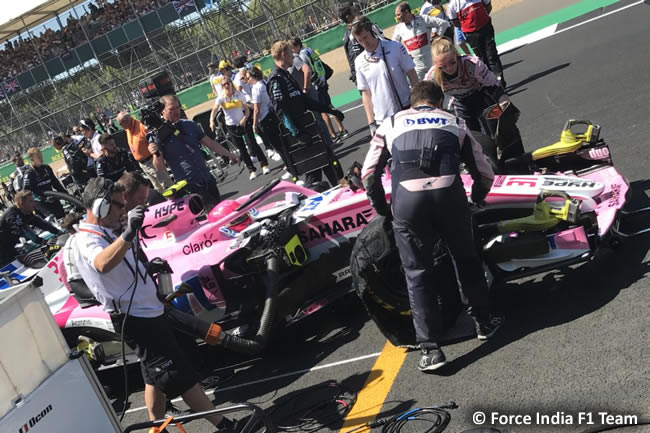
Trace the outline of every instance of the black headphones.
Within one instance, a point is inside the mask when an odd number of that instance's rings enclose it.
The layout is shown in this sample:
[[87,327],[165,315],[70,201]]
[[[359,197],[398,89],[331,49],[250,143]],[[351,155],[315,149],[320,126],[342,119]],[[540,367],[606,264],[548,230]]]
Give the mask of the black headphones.
[[97,193],[91,205],[91,212],[99,219],[105,218],[110,212],[112,204],[112,195],[114,187],[114,183],[110,180],[105,178],[96,178],[97,179],[96,183],[99,183],[101,179],[101,185],[97,187],[98,189]]

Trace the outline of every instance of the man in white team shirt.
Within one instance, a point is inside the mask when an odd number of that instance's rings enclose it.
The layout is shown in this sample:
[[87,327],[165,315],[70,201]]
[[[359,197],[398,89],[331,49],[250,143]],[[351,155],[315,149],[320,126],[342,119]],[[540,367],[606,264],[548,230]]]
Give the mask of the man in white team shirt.
[[361,93],[363,105],[367,118],[371,135],[375,133],[377,125],[394,114],[409,107],[410,90],[409,85],[413,86],[419,81],[415,69],[415,64],[403,45],[397,42],[389,40],[380,40],[373,31],[373,23],[365,17],[361,17],[352,24],[351,34],[365,50],[355,58],[355,65],[357,86]]
[[[92,178],[81,196],[86,208],[86,219],[80,222],[77,234],[65,248],[70,248],[72,260],[83,281],[96,299],[110,315],[117,332],[124,332],[125,341],[136,348],[145,385],[144,397],[150,420],[164,418],[166,400],[180,395],[193,411],[214,410],[214,406],[198,384],[200,377],[180,345],[180,338],[192,338],[178,334],[180,327],[194,334],[198,333],[209,344],[218,344],[225,337],[218,325],[204,322],[173,309],[166,308],[158,298],[156,285],[147,273],[143,260],[134,250],[136,235],[142,226],[145,210],[144,206],[136,206],[126,214],[126,228],[118,235],[126,206],[124,186],[104,178]],[[213,415],[206,418],[218,428],[233,428],[233,422],[220,415]]]
[[393,36],[393,40],[400,42],[404,45],[415,64],[415,69],[419,79],[423,81],[425,73],[432,67],[431,41],[433,37],[445,35],[450,26],[449,22],[443,19],[433,16],[417,16],[413,15],[410,5],[406,2],[402,2],[396,7],[395,16],[399,23],[396,27]]

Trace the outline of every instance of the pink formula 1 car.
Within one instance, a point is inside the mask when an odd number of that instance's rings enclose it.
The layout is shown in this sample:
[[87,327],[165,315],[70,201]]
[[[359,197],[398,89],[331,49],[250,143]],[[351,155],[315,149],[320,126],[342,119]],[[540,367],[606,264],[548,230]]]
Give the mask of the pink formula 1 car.
[[[399,275],[399,259],[393,260],[391,267],[375,268],[375,274],[359,268],[356,258],[364,253],[352,249],[356,240],[375,215],[364,191],[354,186],[339,186],[320,193],[277,179],[252,194],[222,203],[205,215],[200,197],[192,195],[150,207],[140,234],[141,244],[149,259],[161,257],[171,265],[173,285],[184,293],[172,301],[175,308],[220,324],[230,334],[226,347],[253,353],[262,350],[272,328],[293,323],[315,312],[353,290],[351,264],[356,272],[356,287],[372,317],[383,330],[394,317],[409,315],[403,280]],[[629,185],[612,164],[607,146],[601,139],[579,147],[588,156],[591,145],[591,166],[578,171],[498,176],[487,199],[487,205],[476,213],[486,267],[493,278],[507,280],[589,260],[602,244],[626,237],[619,229]],[[104,343],[107,354],[116,354],[109,346],[119,339],[109,318],[98,306],[82,307],[66,286],[66,277],[60,252],[41,273],[49,286],[44,288],[51,310],[71,345],[76,345],[78,336]],[[441,281],[455,281],[452,267],[442,268]],[[389,199],[391,182],[387,173],[384,183]],[[471,177],[463,176],[468,194],[471,189]],[[545,158],[562,154],[546,148]],[[442,244],[438,261],[444,262],[445,254]],[[367,229],[364,244],[372,235]]]

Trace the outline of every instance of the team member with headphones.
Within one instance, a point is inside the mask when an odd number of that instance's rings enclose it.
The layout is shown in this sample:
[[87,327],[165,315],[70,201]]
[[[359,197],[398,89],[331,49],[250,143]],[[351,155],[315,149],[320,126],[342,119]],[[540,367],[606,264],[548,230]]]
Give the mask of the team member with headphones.
[[[166,400],[180,395],[189,407],[195,411],[213,410],[214,406],[198,384],[199,376],[182,349],[181,339],[190,338],[176,331],[182,327],[187,330],[189,325],[194,333],[203,332],[201,336],[209,344],[218,344],[223,337],[220,327],[216,324],[206,323],[164,305],[158,298],[156,284],[147,274],[145,262],[137,253],[137,234],[143,223],[145,207],[137,206],[128,212],[126,227],[122,233],[118,235],[121,220],[125,212],[125,193],[122,185],[103,178],[90,179],[82,197],[87,212],[86,219],[79,223],[79,230],[70,246],[72,259],[80,275],[97,300],[112,317],[117,333],[123,330],[125,340],[130,346],[135,347],[140,360],[145,387],[144,397],[150,420],[164,418]],[[219,415],[207,418],[218,428],[232,428],[233,422]]]

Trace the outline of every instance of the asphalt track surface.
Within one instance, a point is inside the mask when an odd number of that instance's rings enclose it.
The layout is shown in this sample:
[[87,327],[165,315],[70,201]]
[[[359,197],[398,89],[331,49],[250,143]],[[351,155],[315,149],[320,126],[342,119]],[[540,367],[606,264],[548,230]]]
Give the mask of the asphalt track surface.
[[[495,339],[483,344],[472,338],[443,347],[450,362],[439,374],[422,374],[415,369],[420,354],[392,351],[379,357],[387,342],[353,299],[322,312],[274,338],[271,348],[259,359],[209,351],[203,358],[213,375],[225,379],[215,388],[206,382],[206,388],[218,407],[245,400],[276,411],[272,418],[277,424],[293,425],[296,421],[294,411],[281,404],[283,398],[295,397],[292,402],[328,401],[327,382],[337,381],[354,394],[368,384],[358,402],[359,408],[345,426],[394,415],[405,410],[455,401],[460,407],[451,411],[452,420],[446,431],[459,432],[475,427],[472,416],[478,410],[490,417],[492,412],[509,415],[532,415],[533,425],[497,425],[508,432],[581,432],[591,426],[577,424],[577,412],[592,412],[595,421],[600,421],[597,412],[625,415],[650,415],[650,351],[647,313],[650,307],[648,269],[648,236],[628,241],[617,250],[604,250],[593,262],[565,273],[508,284],[497,289],[497,302],[508,318],[505,326]],[[564,122],[570,118],[589,119],[603,126],[601,134],[609,144],[617,167],[633,185],[635,205],[647,204],[648,164],[650,80],[648,75],[650,5],[626,0],[560,26],[555,35],[502,55],[509,91],[522,113],[519,125],[527,150],[557,141]],[[344,167],[363,160],[369,139],[362,110],[358,102],[347,105],[345,125],[354,134],[336,149]],[[251,181],[241,167],[230,167],[228,179],[220,186],[223,195],[237,196],[254,190],[282,173],[276,162],[271,174]],[[135,389],[123,425],[146,420],[137,366],[130,371],[131,384]],[[575,416],[571,425],[534,425],[535,414]],[[185,426],[188,432],[210,432],[215,430],[201,420]],[[325,423],[333,419],[330,405],[313,415]],[[104,380],[118,390],[122,372],[103,376]],[[341,419],[321,431],[347,431]],[[631,7],[578,26],[570,27],[627,5]],[[646,426],[620,430],[627,432],[650,431]],[[406,431],[422,431],[429,426],[420,425]],[[383,364],[372,367],[379,358]]]

